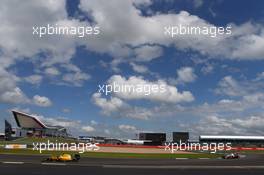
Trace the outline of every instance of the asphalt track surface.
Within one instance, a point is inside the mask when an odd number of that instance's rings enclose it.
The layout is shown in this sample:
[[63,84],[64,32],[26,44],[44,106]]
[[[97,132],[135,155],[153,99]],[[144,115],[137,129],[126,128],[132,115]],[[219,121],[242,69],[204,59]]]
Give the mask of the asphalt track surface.
[[0,154],[0,175],[7,175],[59,175],[61,174],[66,175],[113,175],[149,175],[147,174],[156,175],[178,175],[176,174],[187,175],[226,175],[264,175],[264,155],[247,155],[246,157],[236,160],[210,159],[140,159],[130,158],[132,159],[124,158],[83,158],[78,162],[60,163],[62,162],[45,163],[41,162],[46,156],[13,155]]

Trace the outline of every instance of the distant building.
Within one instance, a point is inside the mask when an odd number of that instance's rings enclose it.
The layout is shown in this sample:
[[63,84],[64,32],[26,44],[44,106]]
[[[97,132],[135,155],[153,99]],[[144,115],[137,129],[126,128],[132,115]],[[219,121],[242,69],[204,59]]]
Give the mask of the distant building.
[[181,141],[183,143],[187,143],[189,139],[189,132],[173,132],[173,142],[178,143]]
[[145,141],[144,144],[147,145],[163,145],[164,143],[165,141],[166,143],[166,133],[139,133],[139,140],[143,140]]
[[10,123],[6,120],[5,121],[5,136],[6,140],[12,140],[12,127]]
[[231,145],[251,145],[264,146],[264,136],[238,136],[220,135],[202,135],[200,136],[199,137],[199,141],[202,142],[209,142],[207,143],[213,142],[220,143],[225,143],[229,142],[233,144]]
[[105,143],[106,138],[105,137],[95,136],[80,136],[79,135],[78,140],[84,142],[89,142],[100,143],[101,144]]
[[121,145],[126,144],[121,140],[113,138],[106,138],[105,140],[105,144],[117,145]]
[[[12,112],[16,122],[18,128],[12,128],[12,137],[22,137],[29,136],[27,137],[34,136],[41,137],[45,136],[56,137],[68,137],[67,129],[61,126],[49,126],[45,124],[37,118],[35,116],[21,112],[12,110]],[[9,133],[10,131],[10,127],[7,123],[6,132]]]
[[6,133],[0,133],[0,139],[1,141],[6,139],[5,134]]

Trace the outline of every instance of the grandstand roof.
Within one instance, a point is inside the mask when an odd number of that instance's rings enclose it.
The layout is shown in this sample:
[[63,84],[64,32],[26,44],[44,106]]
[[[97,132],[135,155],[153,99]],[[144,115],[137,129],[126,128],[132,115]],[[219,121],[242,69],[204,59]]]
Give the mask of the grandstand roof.
[[13,110],[12,111],[14,117],[18,126],[19,127],[27,129],[27,128],[42,129],[56,129],[60,130],[65,128],[61,126],[48,126],[41,121],[33,115],[28,114],[21,112]]

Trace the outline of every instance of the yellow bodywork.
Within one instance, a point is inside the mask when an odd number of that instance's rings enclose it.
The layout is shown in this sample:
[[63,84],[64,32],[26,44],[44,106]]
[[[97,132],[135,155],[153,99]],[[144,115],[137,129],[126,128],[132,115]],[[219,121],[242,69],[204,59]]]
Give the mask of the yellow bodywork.
[[59,156],[55,156],[53,155],[49,158],[48,159],[48,160],[53,161],[72,161],[72,156],[69,154],[63,154]]
[[72,160],[72,156],[69,154],[63,154],[61,155],[57,158],[61,161],[71,161]]
[[48,158],[42,161],[60,161],[65,162],[74,161],[78,161],[80,160],[80,156],[79,154],[75,154],[73,155],[64,153],[58,156],[55,156],[53,155]]

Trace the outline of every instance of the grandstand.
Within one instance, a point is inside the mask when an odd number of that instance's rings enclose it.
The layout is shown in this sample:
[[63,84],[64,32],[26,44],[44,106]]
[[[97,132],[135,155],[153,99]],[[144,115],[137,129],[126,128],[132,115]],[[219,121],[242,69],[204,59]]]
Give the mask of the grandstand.
[[[43,137],[47,136],[52,137],[67,137],[69,136],[67,132],[66,128],[65,128],[61,126],[50,126],[46,124],[45,124],[36,117],[36,116],[17,111],[13,110],[12,112],[16,122],[17,126],[17,128],[12,128],[12,133],[11,137],[32,137],[30,136]],[[10,132],[10,128],[6,128],[5,130]],[[11,127],[11,125],[6,125],[6,127]]]

